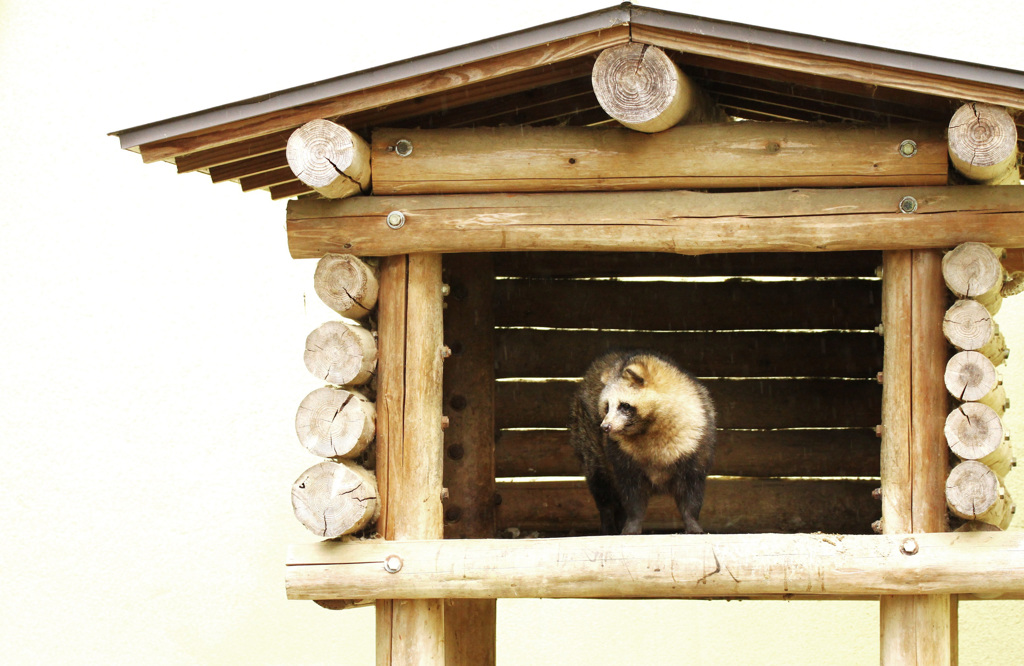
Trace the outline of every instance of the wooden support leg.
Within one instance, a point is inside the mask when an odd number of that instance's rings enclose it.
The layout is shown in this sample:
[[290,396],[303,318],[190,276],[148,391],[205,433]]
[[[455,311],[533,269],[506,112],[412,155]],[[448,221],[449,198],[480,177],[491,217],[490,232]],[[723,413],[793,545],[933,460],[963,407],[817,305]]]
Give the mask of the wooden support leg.
[[[445,486],[448,490],[448,499],[445,503],[445,538],[493,538],[495,533],[494,380],[495,342],[492,299],[494,272],[492,256],[485,254],[451,254],[444,257],[445,278],[450,287],[444,319],[446,344],[451,348],[452,355],[444,366],[444,404],[450,423],[445,433]],[[448,599],[445,606],[446,662],[448,666],[491,666],[495,663],[496,599]]]
[[[941,273],[941,259],[938,251],[893,251],[884,253],[883,288],[883,324],[885,340],[881,474],[883,506],[883,531],[887,534],[946,531],[944,493],[947,454],[942,432],[946,399],[942,380],[947,346],[940,330],[946,299]],[[954,663],[951,597],[947,595],[882,596],[880,610],[881,664],[949,665]]]
[[[381,509],[378,529],[385,539],[438,539],[443,537],[441,494],[443,445],[441,425],[442,329],[441,257],[436,253],[389,257],[382,264],[379,304],[378,428],[377,475]],[[433,664],[444,664],[444,608],[440,599],[377,601],[377,661],[379,666]]]

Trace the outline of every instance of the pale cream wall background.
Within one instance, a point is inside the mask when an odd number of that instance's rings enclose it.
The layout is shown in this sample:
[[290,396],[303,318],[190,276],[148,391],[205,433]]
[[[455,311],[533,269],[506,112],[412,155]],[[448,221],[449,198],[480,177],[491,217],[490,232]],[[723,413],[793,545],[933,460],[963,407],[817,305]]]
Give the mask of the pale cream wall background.
[[[292,423],[297,402],[316,385],[300,362],[304,336],[327,316],[311,291],[312,262],[287,257],[283,203],[196,175],[177,176],[168,164],[144,165],[105,133],[610,6],[614,0],[519,0],[499,6],[477,2],[259,3],[0,0],[0,497],[0,662],[12,664],[373,664],[373,611],[330,612],[284,598],[282,563],[286,544],[314,539],[292,517],[287,493],[294,478],[315,460],[296,443]],[[503,664],[868,664],[877,662],[877,604],[845,602],[625,602],[526,600],[499,603],[499,661]],[[649,1],[663,8],[1024,70],[1022,6],[870,0],[854,4]],[[962,605],[961,664],[1024,663],[1024,602],[969,603]],[[1005,381],[1015,404],[1024,404],[1024,300],[1008,302],[999,318],[1014,351]],[[1011,489],[1024,500],[1024,471],[1011,474]],[[1010,412],[1010,426],[1021,432],[1022,407]]]

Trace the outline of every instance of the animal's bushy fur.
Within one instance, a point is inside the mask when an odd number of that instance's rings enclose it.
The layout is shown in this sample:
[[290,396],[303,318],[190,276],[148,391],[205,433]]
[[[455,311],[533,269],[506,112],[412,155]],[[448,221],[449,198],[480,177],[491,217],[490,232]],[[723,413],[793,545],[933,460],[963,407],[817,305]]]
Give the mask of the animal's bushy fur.
[[600,513],[602,534],[640,534],[650,494],[665,491],[673,496],[681,514],[687,534],[703,532],[698,520],[703,501],[706,477],[713,460],[716,422],[715,410],[707,388],[665,355],[649,350],[609,352],[597,358],[585,373],[571,408],[570,440],[582,464],[583,472]]

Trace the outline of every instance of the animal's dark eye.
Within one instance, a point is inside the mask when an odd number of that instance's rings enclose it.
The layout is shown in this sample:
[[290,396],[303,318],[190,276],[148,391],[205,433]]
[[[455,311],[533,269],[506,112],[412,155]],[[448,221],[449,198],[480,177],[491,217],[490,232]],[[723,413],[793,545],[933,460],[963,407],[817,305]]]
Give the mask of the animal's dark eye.
[[635,407],[630,404],[626,403],[619,403],[619,410],[625,413],[630,414],[634,414],[636,411]]

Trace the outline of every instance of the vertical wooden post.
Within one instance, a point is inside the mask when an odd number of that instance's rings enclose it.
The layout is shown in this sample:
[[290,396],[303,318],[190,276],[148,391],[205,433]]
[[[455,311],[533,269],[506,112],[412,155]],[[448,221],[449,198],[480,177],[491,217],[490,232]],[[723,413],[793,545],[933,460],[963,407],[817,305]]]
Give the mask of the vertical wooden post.
[[[453,353],[444,366],[444,403],[449,422],[445,435],[445,485],[448,490],[445,515],[445,538],[493,538],[495,534],[494,381],[495,342],[492,298],[494,273],[492,256],[488,254],[449,254],[444,257],[445,278],[451,288],[444,317],[446,343]],[[491,666],[495,663],[496,599],[448,599],[445,606],[446,662],[447,666]]]
[[[385,539],[438,539],[443,537],[441,500],[442,462],[441,397],[442,361],[442,322],[441,257],[435,253],[388,257],[382,264],[379,301],[378,432],[377,469],[381,514],[377,528]],[[379,666],[431,664],[444,664],[444,638],[443,605],[441,600],[397,600],[377,602],[377,661]]]
[[[885,341],[883,400],[883,434],[881,462],[884,534],[946,531],[944,480],[947,468],[943,436],[946,400],[943,381],[946,345],[941,329],[946,297],[941,274],[941,258],[937,251],[894,251],[884,253],[883,286],[883,325]],[[949,665],[955,663],[953,615],[949,594],[920,596],[881,596],[880,621],[881,664]]]

